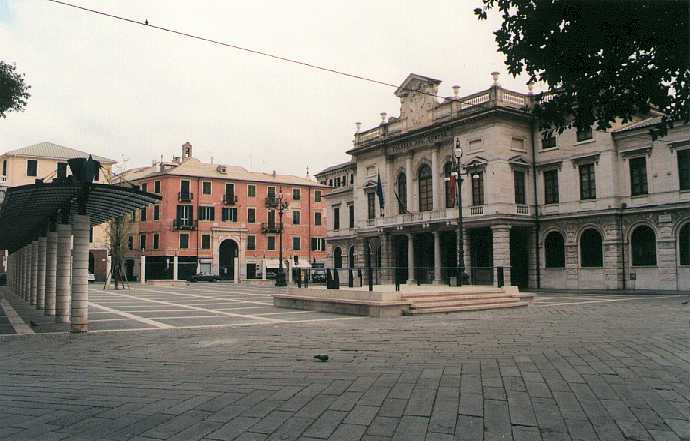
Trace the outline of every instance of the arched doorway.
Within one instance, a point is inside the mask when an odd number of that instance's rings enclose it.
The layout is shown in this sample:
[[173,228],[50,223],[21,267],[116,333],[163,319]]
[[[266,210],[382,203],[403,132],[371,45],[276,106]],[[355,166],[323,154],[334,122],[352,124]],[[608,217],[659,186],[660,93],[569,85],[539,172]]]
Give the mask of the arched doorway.
[[336,269],[342,268],[342,251],[340,247],[336,247],[334,250],[333,255],[333,264],[334,268],[338,268]]
[[219,248],[219,278],[227,280],[235,280],[235,258],[238,257],[238,247],[236,242],[231,239],[227,239],[222,241]]
[[348,260],[348,264],[349,268],[354,268],[355,266],[355,247],[353,246],[352,245],[349,249]]

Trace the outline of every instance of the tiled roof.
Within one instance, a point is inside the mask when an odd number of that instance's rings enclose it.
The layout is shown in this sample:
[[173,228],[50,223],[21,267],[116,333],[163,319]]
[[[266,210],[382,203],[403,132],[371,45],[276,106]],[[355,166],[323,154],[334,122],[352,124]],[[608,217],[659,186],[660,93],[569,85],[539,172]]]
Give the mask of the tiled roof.
[[182,163],[164,163],[164,170],[160,171],[160,165],[156,165],[135,169],[129,170],[120,175],[120,178],[127,181],[133,181],[150,177],[157,176],[173,175],[194,177],[223,179],[256,182],[263,182],[280,184],[313,186],[322,187],[317,182],[311,179],[290,175],[285,175],[257,172],[251,172],[239,166],[204,163],[195,158],[185,159]]
[[318,176],[332,171],[356,164],[352,161],[348,161],[339,164],[328,167],[315,175],[316,176]]
[[[26,156],[46,158],[61,159],[66,160],[76,158],[88,158],[89,153],[63,146],[55,144],[51,142],[42,142],[37,144],[31,145],[6,152],[5,155],[14,156]],[[91,154],[94,159],[104,163],[115,163],[116,161],[111,159]]]
[[645,119],[627,124],[617,129],[612,131],[612,133],[617,133],[629,131],[639,129],[650,127],[660,123],[662,119],[661,114],[656,116],[652,116]]

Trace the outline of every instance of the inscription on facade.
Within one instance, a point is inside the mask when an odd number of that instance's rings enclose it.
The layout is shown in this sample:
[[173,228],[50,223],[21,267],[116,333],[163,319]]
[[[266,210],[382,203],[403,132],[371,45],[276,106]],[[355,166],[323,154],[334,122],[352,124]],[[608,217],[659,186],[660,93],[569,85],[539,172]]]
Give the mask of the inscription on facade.
[[397,155],[408,151],[420,146],[427,146],[442,142],[451,142],[452,139],[450,131],[446,130],[423,136],[421,136],[410,140],[397,143],[387,146],[386,151],[386,155]]

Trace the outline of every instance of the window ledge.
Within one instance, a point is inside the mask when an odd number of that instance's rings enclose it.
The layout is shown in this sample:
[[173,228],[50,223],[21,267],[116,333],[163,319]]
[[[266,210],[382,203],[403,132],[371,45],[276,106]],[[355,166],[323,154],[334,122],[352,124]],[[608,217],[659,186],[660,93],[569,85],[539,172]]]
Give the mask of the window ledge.
[[541,152],[548,152],[552,151],[559,150],[559,146],[554,146],[556,147],[543,148],[542,147]]
[[641,199],[645,198],[649,196],[649,193],[645,193],[647,194],[633,195],[631,195],[630,198],[633,199]]
[[631,264],[630,269],[654,269],[658,268],[658,265],[632,265]]
[[578,145],[582,145],[592,143],[596,141],[592,138],[589,139],[585,140],[576,142],[574,145],[576,146]]

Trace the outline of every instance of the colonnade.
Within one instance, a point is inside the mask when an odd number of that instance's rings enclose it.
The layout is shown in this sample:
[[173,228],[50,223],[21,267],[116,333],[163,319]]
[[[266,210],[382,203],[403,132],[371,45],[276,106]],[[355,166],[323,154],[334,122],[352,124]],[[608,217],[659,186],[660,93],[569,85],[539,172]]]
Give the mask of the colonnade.
[[53,317],[56,323],[71,323],[70,331],[75,333],[88,332],[88,283],[89,219],[88,215],[72,215],[72,222],[53,223],[33,241],[10,253],[8,257],[8,285],[12,292],[48,317]]

